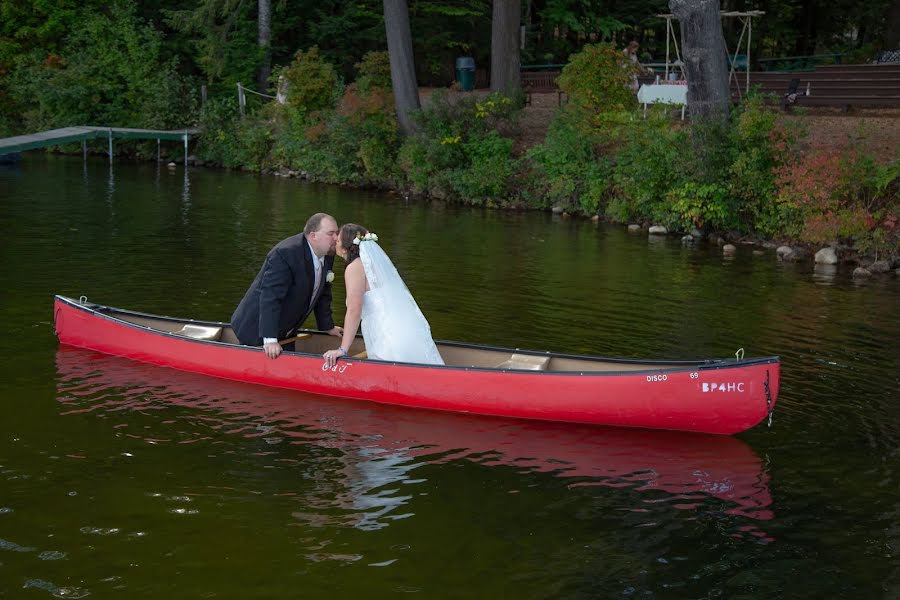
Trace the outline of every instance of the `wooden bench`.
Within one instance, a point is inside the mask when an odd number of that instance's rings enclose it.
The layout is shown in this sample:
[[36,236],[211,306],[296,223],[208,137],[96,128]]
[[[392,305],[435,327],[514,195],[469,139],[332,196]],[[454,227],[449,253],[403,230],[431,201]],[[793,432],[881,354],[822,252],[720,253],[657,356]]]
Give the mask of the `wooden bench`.
[[532,105],[532,93],[556,93],[558,100],[558,106],[561,106],[563,97],[566,93],[559,89],[556,82],[560,74],[560,71],[523,71],[520,75],[522,88],[526,97],[526,105]]
[[[769,103],[781,103],[786,91],[790,94],[791,80],[800,79],[795,100],[797,106],[811,106],[849,108],[855,106],[890,107],[900,107],[900,65],[844,65],[822,66],[813,71],[801,72],[750,72],[750,88],[757,87]],[[745,94],[746,75],[741,73],[731,83],[732,100],[739,101]]]

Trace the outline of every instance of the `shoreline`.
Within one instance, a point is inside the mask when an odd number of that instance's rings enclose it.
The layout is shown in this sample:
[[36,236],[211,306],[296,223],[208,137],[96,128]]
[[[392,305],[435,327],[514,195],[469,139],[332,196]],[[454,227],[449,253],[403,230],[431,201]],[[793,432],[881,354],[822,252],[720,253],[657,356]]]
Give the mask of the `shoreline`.
[[[535,207],[512,203],[497,202],[480,205],[491,210],[540,212],[558,215],[563,219],[579,219],[627,228],[630,234],[642,233],[651,237],[681,238],[682,245],[691,246],[700,243],[717,244],[724,256],[733,256],[738,245],[756,247],[754,253],[764,254],[772,251],[780,262],[799,263],[810,263],[816,266],[856,265],[853,275],[854,279],[861,279],[893,272],[900,277],[900,258],[893,260],[880,260],[878,256],[861,254],[852,246],[836,242],[826,245],[807,244],[784,239],[769,239],[726,231],[670,231],[663,226],[646,222],[638,224],[618,222],[597,214],[587,214],[581,211],[569,212],[558,207],[546,208]],[[234,169],[210,164],[189,155],[188,166],[218,170],[235,171],[285,179],[292,179],[353,189],[367,189],[400,196],[407,200],[412,199],[423,202],[442,202],[463,206],[473,206],[477,204],[457,199],[439,198],[424,194],[416,194],[390,187],[364,186],[318,182],[310,178],[306,172],[283,168],[255,170],[245,167]],[[168,162],[168,169],[184,166]],[[665,228],[664,234],[653,228]]]

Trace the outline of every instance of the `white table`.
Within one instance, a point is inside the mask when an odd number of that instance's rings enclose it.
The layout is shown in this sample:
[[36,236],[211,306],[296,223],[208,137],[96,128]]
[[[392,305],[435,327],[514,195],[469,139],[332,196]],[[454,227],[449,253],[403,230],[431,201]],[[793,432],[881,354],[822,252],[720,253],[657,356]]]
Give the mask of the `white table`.
[[658,84],[642,84],[637,94],[638,101],[644,106],[644,112],[645,116],[647,104],[660,103],[681,105],[682,109],[681,119],[684,119],[685,107],[687,103],[687,85],[683,83],[674,84],[662,82]]

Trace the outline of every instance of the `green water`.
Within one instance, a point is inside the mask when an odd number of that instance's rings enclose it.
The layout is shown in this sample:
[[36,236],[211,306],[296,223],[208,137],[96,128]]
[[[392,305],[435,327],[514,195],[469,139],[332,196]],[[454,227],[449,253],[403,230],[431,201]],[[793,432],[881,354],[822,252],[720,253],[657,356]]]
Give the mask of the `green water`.
[[[683,247],[677,239],[650,240],[615,227],[541,214],[484,211],[255,175],[139,165],[36,155],[0,172],[2,355],[5,373],[0,382],[0,598],[82,597],[117,598],[445,597],[450,598],[887,598],[900,596],[900,313],[900,282],[894,274],[855,285],[844,266],[834,271],[779,262],[743,246],[731,260],[713,246]],[[211,379],[59,346],[52,332],[51,297],[56,293],[158,314],[227,320],[272,244],[298,231],[309,214],[320,210],[373,229],[404,276],[438,338],[572,353],[679,359],[729,356],[742,346],[750,356],[777,354],[783,358],[781,392],[773,421],[734,438],[485,419],[332,400]],[[344,305],[339,268],[334,312]]]

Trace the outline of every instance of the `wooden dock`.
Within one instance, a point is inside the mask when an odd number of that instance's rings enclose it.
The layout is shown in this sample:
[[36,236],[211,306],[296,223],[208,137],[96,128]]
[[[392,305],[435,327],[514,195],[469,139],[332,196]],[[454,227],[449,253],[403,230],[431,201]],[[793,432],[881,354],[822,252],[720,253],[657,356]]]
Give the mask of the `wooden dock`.
[[0,139],[0,155],[7,154],[77,142],[85,143],[91,139],[107,139],[109,144],[109,155],[112,160],[112,145],[114,139],[147,139],[183,141],[185,148],[185,160],[187,156],[187,146],[190,136],[198,134],[199,129],[171,130],[158,130],[127,128],[118,128],[83,126],[76,126],[51,130],[33,134],[11,137]]

